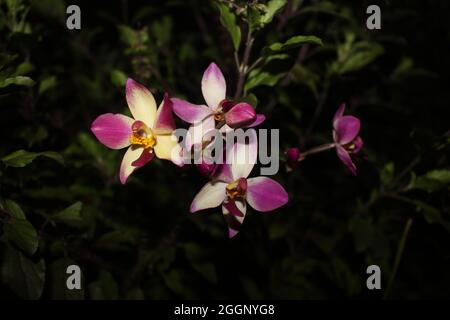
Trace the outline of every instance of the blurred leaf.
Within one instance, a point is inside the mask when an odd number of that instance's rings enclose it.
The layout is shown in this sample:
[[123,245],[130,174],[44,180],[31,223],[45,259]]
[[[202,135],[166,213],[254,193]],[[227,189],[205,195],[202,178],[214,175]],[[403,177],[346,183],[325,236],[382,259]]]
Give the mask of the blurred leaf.
[[248,79],[244,86],[245,90],[246,93],[252,89],[259,86],[263,85],[270,86],[274,86],[281,79],[286,75],[286,73],[282,73],[274,75],[268,72],[260,70],[261,69],[256,69],[251,71],[248,77]]
[[438,170],[434,170],[429,172],[424,175],[417,177],[413,176],[413,177],[407,188],[408,189],[417,189],[424,190],[430,193],[437,191],[441,189],[450,184],[450,170],[442,169]]
[[124,44],[126,44],[131,47],[135,47],[138,43],[139,42],[139,38],[136,31],[129,27],[125,25],[120,25],[118,26],[117,26],[121,40]]
[[91,299],[96,300],[115,300],[119,298],[119,290],[118,285],[113,276],[107,271],[101,269],[98,279],[90,284],[89,285],[89,294]]
[[171,16],[165,16],[160,20],[158,20],[153,23],[152,28],[154,35],[156,38],[159,46],[163,46],[169,44],[171,38],[172,32],[172,24],[173,24]]
[[303,65],[301,64],[297,64],[293,67],[292,71],[293,77],[296,82],[302,83],[308,87],[314,95],[316,97],[320,96],[319,95],[317,87],[320,80],[320,77],[316,74],[314,73]]
[[32,224],[27,220],[24,213],[18,204],[11,200],[6,200],[4,203],[4,210],[11,215],[11,219],[6,222],[3,227],[4,233],[4,237],[15,244],[21,249],[28,254],[31,255],[35,253],[38,247],[38,236],[36,231]]
[[115,69],[111,71],[111,80],[113,84],[120,88],[124,87],[127,80],[127,77],[122,71]]
[[229,7],[224,4],[220,3],[217,4],[220,12],[220,20],[222,24],[227,30],[229,33],[232,40],[235,51],[238,51],[239,49],[240,44],[241,40],[241,30],[239,26],[236,21],[236,17]]
[[1,161],[5,163],[7,166],[16,167],[24,167],[29,164],[33,162],[36,158],[41,156],[53,159],[61,164],[64,164],[64,159],[59,153],[51,151],[43,152],[35,153],[37,152],[30,152],[23,150],[19,150],[2,158]]
[[375,238],[375,230],[371,219],[366,217],[357,216],[353,216],[349,222],[349,229],[353,234],[356,252],[362,252],[368,249],[372,244]]
[[314,44],[318,45],[323,46],[323,43],[321,39],[315,36],[305,36],[300,35],[289,38],[286,42],[282,43],[278,42],[274,43],[269,46],[264,50],[266,53],[271,52],[278,52],[291,49],[296,48],[304,44]]
[[41,95],[47,91],[53,88],[57,85],[57,78],[54,76],[49,76],[47,77],[46,77],[40,82],[39,87],[38,94]]
[[392,182],[392,181],[394,177],[394,163],[392,162],[390,162],[386,164],[380,172],[380,178],[383,185],[387,185]]
[[355,34],[347,34],[346,42],[338,47],[338,60],[331,65],[331,72],[340,75],[357,71],[368,65],[384,53],[384,49],[379,43],[365,41],[355,42]]
[[25,256],[19,251],[9,246],[7,246],[2,260],[1,271],[2,280],[19,296],[23,299],[30,299],[34,300],[39,299],[43,291],[45,276],[45,264],[43,258],[36,263]]
[[30,78],[25,76],[15,76],[15,77],[4,79],[6,80],[0,81],[0,88],[3,88],[13,84],[15,85],[31,87],[36,83]]
[[52,218],[54,221],[63,223],[72,226],[79,226],[84,222],[81,216],[82,202],[78,201],[60,212],[52,216]]
[[187,243],[183,245],[186,255],[192,267],[197,271],[207,280],[211,283],[217,283],[217,276],[215,266],[208,260],[208,256],[200,246],[194,243]]

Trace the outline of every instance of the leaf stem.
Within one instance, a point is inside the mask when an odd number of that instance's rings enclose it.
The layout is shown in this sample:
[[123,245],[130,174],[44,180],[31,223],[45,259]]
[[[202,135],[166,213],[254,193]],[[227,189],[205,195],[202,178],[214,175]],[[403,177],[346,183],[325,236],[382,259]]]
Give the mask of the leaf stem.
[[391,290],[395,277],[397,273],[398,269],[404,250],[409,232],[413,222],[413,218],[409,218],[406,223],[398,248],[395,259],[393,269],[393,271],[389,280],[387,288],[383,297],[383,299],[387,299]]
[[248,30],[246,43],[245,44],[245,48],[243,56],[242,61],[239,65],[238,72],[238,80],[234,97],[234,100],[238,99],[241,96],[243,89],[245,78],[246,75],[248,70],[248,64],[252,47],[253,46],[254,38],[253,38],[251,33],[251,29],[249,28]]

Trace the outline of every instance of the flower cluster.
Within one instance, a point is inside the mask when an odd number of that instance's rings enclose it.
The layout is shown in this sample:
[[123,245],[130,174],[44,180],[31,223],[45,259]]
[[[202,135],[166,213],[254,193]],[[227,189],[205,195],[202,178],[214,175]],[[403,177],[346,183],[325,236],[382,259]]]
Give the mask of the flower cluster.
[[[91,130],[100,142],[112,149],[127,148],[120,167],[119,175],[121,183],[125,184],[130,175],[137,169],[147,164],[155,157],[171,161],[178,166],[184,166],[192,155],[192,149],[199,149],[202,153],[202,159],[197,165],[200,171],[209,177],[209,181],[195,196],[190,207],[190,213],[220,206],[229,230],[229,238],[234,237],[239,231],[247,212],[247,202],[255,211],[266,212],[274,210],[288,203],[288,194],[278,182],[265,176],[249,177],[257,161],[258,153],[258,138],[254,127],[265,121],[265,116],[257,113],[251,104],[226,99],[226,81],[220,69],[215,63],[211,63],[205,71],[201,83],[201,90],[206,104],[197,105],[177,98],[172,98],[166,93],[158,108],[151,92],[142,85],[131,79],[126,81],[126,100],[132,116],[108,113],[101,115],[92,123]],[[291,148],[286,152],[287,164],[290,168],[308,155],[333,148],[337,150],[338,157],[349,167],[352,173],[356,174],[356,168],[350,156],[359,152],[362,146],[362,140],[359,136],[360,122],[356,117],[343,115],[345,107],[341,105],[333,120],[333,142],[301,153],[298,148]],[[228,133],[238,129],[245,130],[248,140],[232,141],[232,145],[219,150],[219,159],[227,159],[224,163],[220,161],[211,163],[204,160],[204,153]],[[183,142],[178,141],[173,113],[190,125]],[[219,137],[210,133],[214,131],[219,133]]]

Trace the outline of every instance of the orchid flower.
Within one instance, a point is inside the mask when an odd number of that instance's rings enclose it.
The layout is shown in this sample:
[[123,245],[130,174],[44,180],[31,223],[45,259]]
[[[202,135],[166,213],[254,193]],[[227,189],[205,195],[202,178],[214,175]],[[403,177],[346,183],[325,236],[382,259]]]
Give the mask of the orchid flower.
[[255,130],[251,129],[251,135],[248,143],[240,143],[239,141],[230,148],[230,153],[234,160],[232,164],[224,164],[221,171],[214,180],[207,183],[198,193],[195,197],[190,207],[190,212],[193,213],[202,210],[216,207],[222,205],[222,211],[228,225],[229,235],[230,238],[234,237],[237,233],[245,217],[247,202],[255,211],[266,212],[271,211],[280,207],[287,203],[288,199],[288,194],[278,182],[267,177],[260,177],[248,178],[256,162],[257,154],[257,139]]
[[172,103],[167,93],[158,109],[157,109],[155,100],[151,92],[142,85],[130,78],[126,81],[126,99],[133,118],[120,114],[109,113],[101,115],[92,123],[91,130],[100,142],[112,149],[120,149],[128,147],[121,164],[119,174],[121,183],[125,184],[129,176],[137,169],[143,166],[153,159],[156,154],[157,158],[170,160],[181,167],[183,163],[181,156],[181,149],[175,137],[172,133],[175,128],[175,124],[172,112]]
[[341,161],[349,168],[353,175],[356,175],[356,167],[351,158],[351,155],[359,152],[363,145],[363,140],[358,136],[360,129],[360,120],[353,116],[344,116],[345,104],[341,104],[333,119],[333,137],[335,144],[337,154]]
[[237,128],[246,128],[253,127],[260,124],[265,120],[265,116],[261,114],[256,114],[254,108],[249,104],[244,102],[236,103],[226,99],[226,81],[220,69],[215,63],[211,63],[204,73],[201,83],[201,88],[206,105],[196,105],[180,99],[173,98],[173,108],[176,115],[183,120],[193,125],[188,130],[189,147],[202,142],[203,135],[196,133],[201,132],[205,133],[216,126],[216,122],[225,124],[223,130],[229,130]]

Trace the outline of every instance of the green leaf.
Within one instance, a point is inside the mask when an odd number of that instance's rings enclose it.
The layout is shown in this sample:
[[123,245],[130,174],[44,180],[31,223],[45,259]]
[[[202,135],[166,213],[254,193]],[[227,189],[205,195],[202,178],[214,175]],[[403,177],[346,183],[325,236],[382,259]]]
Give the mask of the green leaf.
[[320,79],[320,77],[316,74],[301,64],[297,64],[293,67],[292,72],[294,81],[299,82],[297,83],[302,83],[308,87],[313,93],[315,97],[319,96],[318,90],[318,86]]
[[394,163],[392,162],[388,162],[383,168],[380,173],[380,178],[383,184],[383,185],[387,185],[393,180],[394,176],[394,169],[395,171]]
[[72,226],[79,226],[84,222],[81,216],[82,202],[78,201],[60,212],[52,216],[52,218],[54,221],[63,223]]
[[45,264],[43,259],[36,262],[33,261],[28,258],[19,251],[7,245],[2,261],[1,270],[1,275],[3,282],[7,284],[17,295],[24,299],[30,299],[34,300],[39,299],[42,294],[45,280]]
[[241,30],[239,26],[236,21],[236,17],[229,7],[223,4],[219,4],[216,6],[218,6],[220,13],[220,20],[222,24],[227,30],[229,33],[232,40],[235,51],[238,51],[239,49],[240,44],[241,40]]
[[338,48],[338,60],[331,65],[331,73],[342,75],[347,73],[359,71],[361,69],[372,62],[384,53],[384,48],[377,43],[373,43],[365,41],[361,41],[353,44],[354,39],[354,35],[349,34],[351,35],[347,35],[347,41],[342,45]]
[[49,76],[45,78],[40,82],[38,91],[39,95],[41,95],[52,88],[54,88],[57,84],[57,78],[54,76]]
[[119,25],[118,28],[119,33],[121,41],[131,47],[133,47],[137,45],[139,41],[139,37],[136,31],[129,27],[125,25]]
[[35,153],[37,152],[30,152],[23,150],[19,150],[2,158],[1,161],[8,166],[15,167],[24,167],[34,161],[38,157],[42,156],[45,157],[50,158],[64,165],[64,159],[59,153],[51,151],[43,152]]
[[0,88],[2,88],[6,87],[10,85],[15,85],[31,87],[36,83],[30,78],[25,76],[16,76],[14,77],[8,78],[0,82]]
[[417,177],[413,176],[413,178],[408,187],[408,189],[417,189],[426,191],[430,193],[437,191],[441,189],[450,184],[450,170],[442,169],[434,170],[429,172],[422,176]]
[[282,73],[275,75],[265,71],[261,71],[260,69],[255,69],[250,72],[249,76],[244,88],[246,93],[252,89],[258,86],[264,85],[269,86],[274,86],[280,79],[284,77],[286,73]]
[[115,69],[111,71],[111,79],[112,83],[118,87],[124,87],[127,79],[127,76],[122,71]]
[[118,285],[113,276],[108,272],[104,270],[101,270],[97,281],[94,282],[89,285],[89,292],[91,299],[96,300],[115,300],[119,298],[119,290]]
[[269,0],[267,4],[266,5],[266,11],[261,17],[260,22],[262,26],[263,26],[271,22],[272,22],[273,19],[276,13],[280,11],[286,4],[288,0]]
[[321,39],[315,36],[305,36],[300,35],[289,38],[286,42],[282,43],[278,42],[272,44],[267,48],[263,51],[268,52],[278,52],[294,48],[296,48],[304,44],[314,44],[318,45],[323,46],[323,43]]
[[28,254],[31,255],[35,253],[37,249],[38,245],[38,236],[36,231],[32,224],[27,220],[24,213],[18,204],[11,200],[6,200],[3,205],[4,209],[7,213],[11,215],[11,219],[7,220],[3,227],[4,235],[5,239],[15,244],[21,249]]

